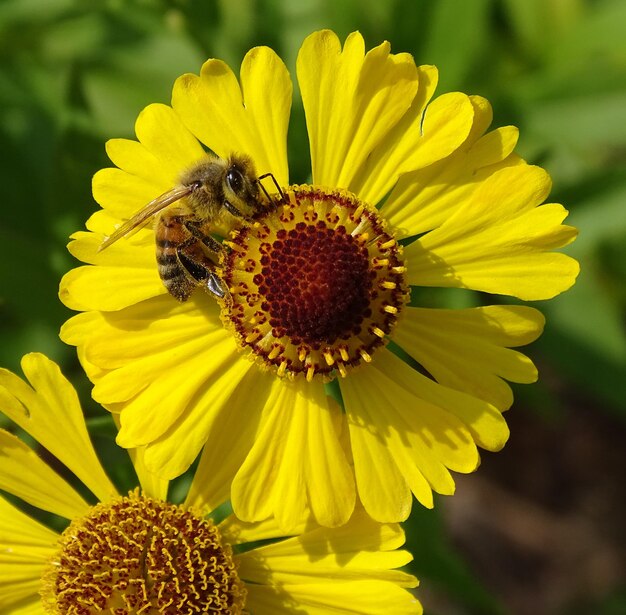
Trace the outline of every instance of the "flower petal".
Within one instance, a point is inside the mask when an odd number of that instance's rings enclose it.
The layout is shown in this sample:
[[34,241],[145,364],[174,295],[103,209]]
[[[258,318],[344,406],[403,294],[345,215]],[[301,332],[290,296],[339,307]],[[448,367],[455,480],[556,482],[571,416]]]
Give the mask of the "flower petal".
[[[146,466],[144,460],[145,448],[128,449],[129,456],[130,456],[143,493],[148,496],[159,500],[166,501],[169,487],[169,481],[149,471]],[[119,415],[113,414],[112,416],[119,431],[120,426]]]
[[[228,515],[219,525],[220,532],[224,540],[231,545],[241,545],[248,543],[270,539],[279,538],[284,539],[286,535],[285,531],[278,523],[275,517],[271,516],[262,521],[253,523],[245,522],[234,515]],[[312,525],[317,526],[312,517],[305,517],[287,534],[292,535],[299,535],[305,532],[307,528]]]
[[407,587],[414,587],[418,584],[414,577],[395,569],[405,565],[413,559],[407,551],[396,550],[404,543],[404,534],[398,525],[378,524],[360,509],[348,523],[338,528],[316,528],[296,537],[261,546],[241,554],[237,557],[240,576],[248,582],[261,583],[268,581],[268,572],[272,582],[280,585],[316,583],[323,579],[334,582],[368,578],[389,581]]
[[268,47],[256,47],[247,53],[241,66],[241,88],[235,75],[223,61],[210,59],[202,67],[200,75],[186,74],[177,80],[173,89],[172,106],[189,130],[209,148],[222,158],[234,152],[246,153],[254,160],[258,174],[271,172],[281,186],[288,184],[288,172],[286,139],[291,103],[292,87],[289,74],[281,59]]
[[[470,472],[477,468],[479,458],[471,432],[465,424],[428,391],[427,385],[414,386],[420,375],[390,352],[384,349],[378,351],[374,362],[366,369],[357,371],[341,384],[351,435],[369,441],[369,448],[385,461],[384,469],[377,470],[382,476],[378,482],[383,483],[391,458],[395,465],[394,473],[400,472],[419,501],[426,506],[432,507],[432,490],[445,494],[454,493],[454,483],[448,471]],[[372,486],[366,483],[368,475],[382,465],[368,450],[364,456],[360,447],[356,447],[352,438],[355,468],[360,495],[366,509],[375,518],[382,521],[398,513],[389,505],[366,493]],[[363,475],[363,483],[358,481]],[[493,408],[492,413],[499,415]]]
[[170,182],[162,180],[160,174],[148,179],[130,174],[117,168],[105,168],[98,171],[94,176],[92,182],[92,190],[94,198],[101,207],[120,220],[129,218],[152,200],[167,190],[173,187]]
[[[156,296],[168,294],[160,279],[156,263],[150,268],[130,266],[124,267],[91,266],[87,265],[70,270],[62,279],[60,285],[59,297],[66,306],[71,309],[84,311],[94,309],[106,311],[116,311]],[[132,254],[135,250],[126,248],[127,252]]]
[[8,558],[15,554],[27,555],[31,557],[33,563],[44,563],[53,554],[59,535],[18,509],[0,495],[0,544],[4,545],[0,553],[1,562]]
[[473,123],[466,141],[447,157],[430,165],[405,174],[401,177],[381,208],[381,214],[404,235],[408,236],[423,233],[439,226],[463,205],[484,179],[502,167],[520,164],[519,158],[511,153],[517,142],[518,130],[511,126],[500,128],[484,135],[492,119],[492,110],[487,100],[471,95],[469,99],[473,108]]
[[[253,365],[237,353],[232,338],[228,337],[221,346],[211,348],[216,357],[209,363],[209,352],[205,361],[210,367],[203,382],[198,384],[193,402],[189,404],[186,398],[182,400],[184,412],[180,417],[163,435],[146,445],[144,460],[148,469],[166,478],[174,478],[186,471],[196,458],[205,444],[209,433],[215,432],[214,424],[224,412],[230,412],[229,400],[249,370],[253,369]],[[179,379],[190,372],[183,365],[177,373]],[[180,397],[172,396],[172,403],[181,404]],[[138,424],[136,417],[130,429],[136,428]],[[124,414],[130,405],[122,413],[122,424],[124,424]],[[141,397],[147,397],[145,391]]]
[[17,496],[32,505],[42,509],[70,519],[85,513],[89,509],[89,505],[78,495],[70,485],[55,472],[26,445],[20,439],[4,430],[0,430],[0,489]]
[[544,319],[540,312],[532,308],[520,306],[490,306],[459,310],[445,310],[414,308],[409,307],[393,333],[394,340],[417,361],[441,384],[460,390],[485,400],[502,410],[509,408],[513,400],[511,388],[503,379],[520,383],[531,383],[537,379],[537,371],[530,358],[509,348],[530,343],[540,336],[543,329]]
[[[72,240],[68,245],[69,252],[80,261],[94,265],[102,265],[110,267],[128,267],[129,263],[133,264],[133,269],[155,269],[156,263],[154,245],[154,236],[152,231],[133,236],[132,238],[119,243],[118,249],[107,249],[100,252],[98,251],[103,239],[94,232],[80,232],[75,233],[71,236]],[[109,217],[109,222],[113,219]]]
[[395,615],[421,614],[423,611],[421,605],[411,593],[392,583],[374,580],[360,580],[338,583],[328,583],[297,585],[286,585],[279,588],[262,585],[248,585],[247,604],[255,615],[276,615],[276,613],[292,613],[292,605],[302,605],[306,610],[307,615],[327,615],[331,613],[339,615],[387,615],[391,612]]
[[0,407],[3,413],[33,437],[68,468],[102,501],[106,501],[116,493],[116,489],[106,475],[98,459],[88,434],[76,392],[72,386],[62,375],[57,365],[41,354],[32,353],[24,356],[21,363],[23,371],[31,386],[17,376],[6,370],[0,370]]
[[417,91],[418,77],[413,59],[408,53],[390,54],[390,45],[386,42],[365,54],[363,37],[357,32],[349,35],[342,50],[338,37],[330,30],[312,33],[304,42],[297,58],[297,73],[305,111],[311,151],[313,183],[328,186],[349,188],[355,174],[373,150],[407,111]]
[[[222,331],[220,336],[217,332],[211,339],[211,352],[207,352],[204,342],[206,337],[178,345],[175,349],[152,354],[135,361],[129,361],[125,367],[116,370],[101,379],[93,395],[102,403],[124,402],[121,412],[121,428],[117,439],[118,445],[130,448],[149,444],[173,428],[178,420],[187,421],[186,412],[190,404],[196,406],[207,390],[222,378],[233,377],[231,371],[239,358],[232,338]],[[131,387],[114,396],[115,385],[131,377],[136,378]],[[149,467],[153,467],[149,459],[152,455],[146,451],[146,462]],[[132,398],[127,397],[135,388],[137,394]]]
[[[492,451],[500,450],[508,440],[509,431],[503,416],[495,407],[480,399],[441,385],[422,375],[388,350],[384,350],[377,368],[387,376],[412,395],[441,409],[446,413],[459,419],[471,435],[474,442],[482,448]],[[461,433],[448,432],[444,434],[444,430],[440,428],[439,435],[442,439],[440,460],[449,468],[461,472],[470,472],[476,469],[479,461],[477,453],[473,447],[464,448],[462,444],[454,445],[453,441],[455,437],[464,438]]]
[[376,405],[380,400],[376,390],[360,386],[356,379],[360,372],[356,372],[340,383],[348,421],[352,454],[354,459],[354,467],[359,497],[365,508],[372,518],[382,522],[403,521],[409,516],[412,501],[411,490],[421,494],[421,500],[424,505],[432,507],[432,492],[425,479],[420,475],[415,476],[411,485],[407,484],[407,478],[398,466],[384,436],[375,427]]
[[466,140],[472,126],[474,111],[469,96],[459,93],[449,93],[438,97],[428,105],[424,111],[421,105],[415,105],[389,133],[382,144],[372,154],[350,187],[360,198],[370,203],[376,204],[391,190],[402,174],[426,167],[448,156]]
[[502,169],[483,182],[468,202],[438,228],[421,237],[406,248],[405,257],[410,264],[408,275],[410,284],[429,286],[461,287],[499,294],[512,295],[524,300],[548,299],[571,287],[579,270],[578,262],[566,255],[548,251],[569,244],[577,235],[576,229],[560,224],[568,213],[561,205],[549,204],[538,207],[550,189],[550,177],[539,167],[517,166]]
[[[222,503],[230,499],[230,492],[233,479],[252,447],[264,404],[269,396],[275,379],[273,375],[251,368],[244,376],[226,404],[224,411],[215,414],[215,418],[207,430],[207,442],[203,449],[199,463],[185,501],[185,505],[212,510]],[[249,531],[261,531],[248,527]]]
[[[93,392],[94,398],[114,410],[120,410],[116,405],[121,405],[121,426],[118,442],[121,446],[130,447],[142,446],[161,436],[184,412],[187,405],[207,384],[215,373],[221,373],[221,362],[216,353],[209,353],[204,342],[208,337],[214,349],[232,354],[236,352],[231,340],[224,332],[187,342],[183,341],[173,349],[165,349],[159,352],[153,352],[135,360],[130,356],[125,365],[106,374],[100,379]],[[203,362],[198,361],[199,357],[207,359]]]
[[39,594],[42,576],[56,550],[58,535],[19,510],[0,496],[0,612],[15,615],[32,615],[44,613]]
[[146,156],[138,156],[136,160],[132,158],[138,154],[136,148],[124,148],[119,141],[107,144],[107,153],[111,156],[114,164],[124,168],[116,162],[120,161],[127,170],[132,164],[133,174],[146,178],[164,191],[169,189],[178,183],[181,173],[205,157],[206,153],[198,141],[185,126],[178,114],[169,106],[161,104],[151,104],[141,111],[136,121],[135,130],[137,137],[144,148],[158,163],[158,167],[144,168],[142,172],[138,167],[152,159]]
[[315,384],[291,383],[276,380],[265,406],[263,421],[254,445],[234,480],[232,488],[232,503],[237,516],[246,521],[261,520],[273,514],[281,527],[288,531],[297,525],[307,512],[307,504],[311,508],[319,523],[335,526],[346,522],[354,507],[355,495],[352,473],[340,444],[334,423],[338,418],[335,414],[340,411],[327,401],[323,387]]
[[[42,604],[40,596],[38,594],[34,594],[34,598],[31,600],[27,600],[19,604],[12,604],[10,613],[13,615],[47,615]],[[5,582],[9,585],[13,585],[9,579]],[[1,587],[3,582],[0,582],[0,594],[3,590]],[[2,603],[0,601],[0,608],[2,607]]]

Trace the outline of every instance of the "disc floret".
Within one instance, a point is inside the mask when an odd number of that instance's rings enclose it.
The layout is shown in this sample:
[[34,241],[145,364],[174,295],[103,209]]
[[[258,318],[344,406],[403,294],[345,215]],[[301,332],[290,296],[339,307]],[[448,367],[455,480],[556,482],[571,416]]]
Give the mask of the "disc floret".
[[349,192],[308,186],[291,186],[269,210],[258,214],[253,223],[235,232],[227,243],[231,250],[223,258],[221,275],[230,292],[230,299],[222,308],[222,320],[252,357],[281,376],[331,379],[337,374],[345,376],[350,368],[371,361],[373,352],[385,343],[408,296],[401,248],[376,211]]
[[61,536],[59,549],[44,579],[42,597],[46,612],[61,615],[90,615],[98,613],[111,613],[115,615],[177,615],[201,613],[239,614],[243,612],[246,591],[237,574],[230,545],[222,543],[219,531],[210,519],[206,519],[192,510],[143,496],[136,492],[93,507],[87,515],[74,520]]

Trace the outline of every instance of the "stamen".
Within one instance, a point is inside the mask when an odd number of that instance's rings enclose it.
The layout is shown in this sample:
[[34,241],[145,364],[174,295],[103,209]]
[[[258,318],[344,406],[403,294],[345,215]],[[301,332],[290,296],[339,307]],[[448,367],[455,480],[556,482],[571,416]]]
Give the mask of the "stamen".
[[261,335],[262,334],[258,331],[253,331],[247,335],[245,339],[246,343],[250,344],[256,341]]
[[385,332],[379,328],[377,327],[373,327],[372,330],[373,333],[377,336],[381,338],[382,338],[385,336]]
[[281,347],[277,345],[273,345],[272,349],[268,355],[268,359],[272,360],[276,358],[281,352]]
[[287,361],[283,360],[280,364],[277,370],[277,375],[280,377],[284,376],[287,366]]
[[360,349],[360,354],[364,361],[368,363],[371,362],[372,358],[364,349]]

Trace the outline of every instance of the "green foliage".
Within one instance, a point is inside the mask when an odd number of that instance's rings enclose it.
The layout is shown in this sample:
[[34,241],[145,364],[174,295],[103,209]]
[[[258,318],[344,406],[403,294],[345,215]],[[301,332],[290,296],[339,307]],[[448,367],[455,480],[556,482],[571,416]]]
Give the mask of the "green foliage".
[[[92,174],[107,164],[103,144],[108,137],[132,136],[135,117],[150,102],[169,102],[172,83],[183,72],[197,72],[206,57],[222,57],[236,69],[246,50],[257,44],[270,44],[285,60],[293,74],[298,47],[307,33],[328,26],[343,35],[360,28],[369,46],[388,38],[395,51],[411,51],[419,63],[435,63],[440,71],[439,91],[459,90],[484,95],[493,103],[496,125],[516,124],[521,128],[520,153],[547,168],[554,178],[553,198],[571,209],[571,223],[579,227],[582,235],[568,251],[582,261],[582,275],[574,290],[540,307],[548,316],[547,332],[531,353],[558,375],[562,385],[588,395],[598,413],[609,412],[626,420],[626,57],[626,4],[620,0],[389,0],[304,0],[296,2],[289,0],[4,0],[0,5],[0,136],[4,154],[0,170],[3,201],[0,217],[0,364],[15,370],[23,353],[39,350],[61,362],[65,372],[81,389],[101,455],[122,468],[117,484],[132,484],[131,469],[110,443],[113,427],[89,401],[88,387],[71,350],[59,343],[57,330],[70,314],[56,298],[59,276],[76,265],[64,249],[68,238],[96,208],[89,188]],[[414,571],[455,597],[466,613],[501,613],[500,606],[479,583],[446,540],[436,514],[418,509],[409,524],[410,544],[416,556]],[[309,168],[302,108],[295,104],[290,137],[291,172],[296,180],[306,180]],[[538,408],[548,419],[563,402],[543,388]],[[616,595],[596,611],[591,604],[584,612],[622,613],[624,600]]]

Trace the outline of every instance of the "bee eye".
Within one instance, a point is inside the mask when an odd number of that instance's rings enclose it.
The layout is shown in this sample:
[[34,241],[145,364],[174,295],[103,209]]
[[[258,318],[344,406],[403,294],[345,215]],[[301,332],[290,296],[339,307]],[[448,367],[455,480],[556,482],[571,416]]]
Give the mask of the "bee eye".
[[244,178],[241,172],[237,168],[231,167],[227,172],[226,177],[226,181],[228,186],[232,192],[236,194],[240,194],[244,186]]

